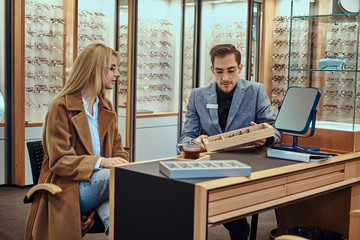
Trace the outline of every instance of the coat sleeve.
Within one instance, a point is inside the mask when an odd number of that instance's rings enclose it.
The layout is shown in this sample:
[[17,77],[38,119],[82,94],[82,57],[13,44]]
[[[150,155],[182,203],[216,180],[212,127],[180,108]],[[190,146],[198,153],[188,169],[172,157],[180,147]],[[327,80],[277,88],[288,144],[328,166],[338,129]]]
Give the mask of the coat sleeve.
[[113,147],[112,152],[112,156],[115,157],[120,157],[124,159],[129,160],[129,155],[125,150],[122,143],[122,137],[119,132],[116,120],[115,119],[114,134]]
[[70,130],[70,116],[65,107],[65,103],[60,100],[53,103],[47,115],[45,122],[45,133],[43,137],[44,147],[44,153],[49,157],[49,167],[51,171],[60,176],[71,180],[80,181],[89,181],[93,172],[94,167],[99,157],[86,154],[78,154],[75,150],[74,146],[72,145],[74,138],[77,139],[74,132]]
[[185,115],[186,120],[184,124],[182,135],[180,139],[180,142],[186,142],[198,137],[200,132],[200,119],[195,105],[196,97],[196,89],[192,89],[187,106],[187,111]]

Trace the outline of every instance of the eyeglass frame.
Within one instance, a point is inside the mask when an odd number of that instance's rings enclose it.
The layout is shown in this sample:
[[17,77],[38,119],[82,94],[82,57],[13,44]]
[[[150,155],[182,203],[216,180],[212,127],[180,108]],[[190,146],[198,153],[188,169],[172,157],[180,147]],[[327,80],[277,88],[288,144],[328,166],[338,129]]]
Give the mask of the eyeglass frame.
[[[215,69],[212,71],[214,76],[216,79],[220,79],[224,77],[225,75],[225,73],[228,78],[232,78],[235,77],[236,70],[241,69],[237,66],[235,67],[231,67],[226,70]],[[216,72],[218,71],[222,71],[222,73]],[[230,73],[232,72],[229,72],[229,70],[234,72]],[[218,73],[221,76],[217,76]],[[233,74],[235,75],[232,75]]]
[[119,66],[111,65],[109,68],[110,71],[115,72],[116,69],[120,74],[120,64]]
[[[333,58],[344,59],[345,57],[345,53],[340,52],[326,51],[324,53],[325,58]],[[330,53],[334,54],[333,57],[328,56],[328,53]]]

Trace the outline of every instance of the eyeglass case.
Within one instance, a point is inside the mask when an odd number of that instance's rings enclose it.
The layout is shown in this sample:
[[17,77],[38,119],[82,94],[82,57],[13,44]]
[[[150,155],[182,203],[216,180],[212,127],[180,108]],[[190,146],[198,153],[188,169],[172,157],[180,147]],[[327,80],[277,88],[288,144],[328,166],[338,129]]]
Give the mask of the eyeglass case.
[[319,65],[319,70],[345,70],[346,68],[346,61],[343,59],[325,58],[321,59],[320,58]]

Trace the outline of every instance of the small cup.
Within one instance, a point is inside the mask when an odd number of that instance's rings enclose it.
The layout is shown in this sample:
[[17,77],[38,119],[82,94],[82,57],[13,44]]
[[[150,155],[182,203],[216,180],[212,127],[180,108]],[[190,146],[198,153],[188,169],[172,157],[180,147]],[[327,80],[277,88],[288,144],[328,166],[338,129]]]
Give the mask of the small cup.
[[186,142],[177,144],[177,151],[182,154],[185,159],[198,159],[200,156],[200,152],[202,152],[202,146],[200,142],[193,141],[190,141]]

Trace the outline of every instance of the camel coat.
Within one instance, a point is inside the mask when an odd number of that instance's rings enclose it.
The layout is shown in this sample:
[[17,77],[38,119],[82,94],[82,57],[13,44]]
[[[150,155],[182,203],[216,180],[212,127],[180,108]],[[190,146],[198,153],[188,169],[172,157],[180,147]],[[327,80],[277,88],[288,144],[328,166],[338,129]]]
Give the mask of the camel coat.
[[[70,240],[82,239],[81,224],[81,217],[79,199],[79,181],[90,181],[94,167],[99,157],[93,155],[92,141],[87,118],[84,108],[81,94],[63,96],[53,103],[46,116],[44,123],[43,137],[44,157],[41,172],[39,179],[39,183],[52,183],[61,187],[63,191],[59,194],[55,195],[45,191],[38,192],[35,197],[29,212],[26,225],[25,239],[43,240],[72,239]],[[101,157],[120,157],[128,159],[128,155],[122,145],[121,136],[118,132],[116,114],[113,109],[109,100],[99,97],[98,118],[99,134],[101,145]]]

